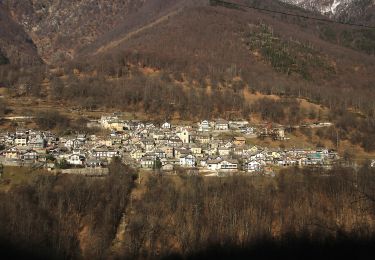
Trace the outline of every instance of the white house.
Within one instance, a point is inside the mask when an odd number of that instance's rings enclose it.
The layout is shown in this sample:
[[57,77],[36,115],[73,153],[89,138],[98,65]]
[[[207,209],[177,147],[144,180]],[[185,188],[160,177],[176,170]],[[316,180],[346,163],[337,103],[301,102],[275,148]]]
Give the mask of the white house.
[[29,151],[24,151],[26,152],[22,154],[21,158],[26,161],[33,161],[37,160],[38,156],[38,153],[34,150],[27,150]]
[[85,143],[87,141],[87,137],[86,134],[78,134],[77,136],[77,140],[83,143]]
[[26,135],[30,132],[26,130],[21,128],[17,128],[15,132],[16,135]]
[[117,151],[112,148],[107,147],[103,146],[104,147],[98,147],[92,150],[92,156],[98,159],[107,159],[115,157],[120,155],[118,151]]
[[223,119],[218,119],[217,121],[216,119],[215,126],[215,130],[228,130],[229,128],[229,122]]
[[168,141],[168,145],[172,147],[181,147],[183,145],[183,141],[177,136],[173,136],[169,138]]
[[222,162],[221,160],[220,166],[220,170],[237,170],[238,168],[238,162],[235,160],[223,160]]
[[67,140],[65,143],[65,147],[69,148],[71,149],[80,147],[82,145],[81,141],[80,141],[76,139],[69,139],[71,140]]
[[197,156],[198,154],[198,156],[202,154],[202,148],[193,143],[193,144],[190,145],[190,150],[193,154]]
[[100,120],[100,123],[103,128],[108,129],[112,129],[119,128],[123,127],[123,123],[121,122],[117,116],[102,116]]
[[210,170],[214,171],[219,170],[221,166],[220,165],[221,160],[210,160],[208,161],[207,162],[207,168]]
[[27,135],[17,135],[15,139],[15,141],[14,141],[16,146],[26,146],[28,142],[28,138]]
[[203,149],[203,152],[208,155],[211,156],[212,156],[216,155],[218,151],[217,148],[206,148],[208,149]]
[[164,129],[171,129],[171,123],[167,122],[163,123],[165,124],[162,124],[161,128]]
[[245,120],[241,120],[243,121],[229,121],[229,125],[233,125],[239,127],[244,127],[250,124],[249,123],[249,122]]
[[190,134],[188,130],[187,129],[183,129],[182,131],[177,133],[176,135],[181,139],[183,143],[190,143]]
[[139,149],[135,149],[130,152],[130,157],[133,159],[138,160],[142,158],[145,154],[145,152],[143,150]]
[[206,144],[210,143],[210,139],[211,139],[209,134],[207,133],[203,133],[195,136],[195,141],[198,143],[202,144]]
[[85,156],[77,154],[73,154],[69,156],[68,155],[67,161],[70,165],[79,166],[85,165],[84,164],[85,160]]
[[231,150],[232,149],[224,147],[220,147],[217,149],[220,156],[228,156],[230,154]]
[[29,147],[37,149],[40,148],[44,148],[46,144],[46,140],[40,135],[39,135],[35,136],[36,137],[30,139],[29,143]]
[[192,155],[188,154],[190,155],[185,155],[180,157],[180,166],[185,167],[191,167],[191,168],[196,166],[196,158]]
[[319,123],[319,126],[322,127],[328,127],[333,126],[333,123],[329,122],[323,122]]
[[207,166],[209,170],[217,171],[218,170],[237,170],[238,168],[238,164],[237,160],[229,160],[218,159],[214,160],[211,160],[207,162]]
[[203,131],[209,131],[211,129],[209,121],[205,120],[198,124],[199,127],[198,130],[202,132]]
[[155,158],[151,156],[145,156],[141,158],[141,168],[147,168],[152,169],[155,163]]
[[266,164],[265,162],[260,160],[258,161],[252,160],[254,161],[251,161],[246,164],[246,168],[248,172],[254,172],[261,171],[265,165]]
[[256,153],[252,155],[251,155],[250,159],[251,157],[251,160],[257,160],[262,159],[263,161],[266,157],[265,152],[258,152]]
[[159,149],[154,152],[154,153],[156,157],[161,158],[159,159],[165,158],[167,157],[165,151],[161,150],[163,149]]

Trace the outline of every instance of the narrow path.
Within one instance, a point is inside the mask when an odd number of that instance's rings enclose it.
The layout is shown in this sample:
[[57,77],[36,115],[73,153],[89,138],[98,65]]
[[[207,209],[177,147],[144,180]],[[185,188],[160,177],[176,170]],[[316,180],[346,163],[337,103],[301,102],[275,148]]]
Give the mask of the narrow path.
[[125,239],[127,228],[134,212],[133,202],[140,199],[145,191],[144,186],[143,184],[146,183],[147,175],[143,174],[141,179],[142,181],[141,183],[137,183],[136,187],[132,190],[130,196],[130,200],[123,214],[117,229],[116,235],[112,242],[111,248],[110,249],[111,255],[110,259],[116,259],[121,256],[122,250],[124,248],[125,244]]
[[112,242],[111,249],[112,255],[117,255],[121,252],[119,252],[123,246],[126,230],[127,227],[129,223],[128,222],[129,218],[126,216],[128,216],[128,212],[127,211],[131,211],[131,209],[130,209],[123,213],[120,223],[117,229],[117,232],[115,238]]
[[177,10],[163,16],[152,22],[140,28],[128,33],[122,38],[109,43],[108,44],[101,47],[95,52],[95,56],[96,55],[110,49],[112,49],[118,46],[122,43],[128,40],[134,36],[140,33],[157,25],[165,21],[179,13],[182,10]]

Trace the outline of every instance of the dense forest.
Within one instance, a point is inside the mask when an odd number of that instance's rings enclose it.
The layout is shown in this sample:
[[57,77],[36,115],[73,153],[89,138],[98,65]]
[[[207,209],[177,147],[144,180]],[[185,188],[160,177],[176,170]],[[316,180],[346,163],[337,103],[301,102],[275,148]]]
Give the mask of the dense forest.
[[1,49],[0,51],[0,65],[4,65],[9,63],[9,61],[7,57],[1,52]]
[[[134,186],[133,171],[121,165],[112,165],[111,173],[105,180],[99,179],[85,179],[85,177],[63,176],[41,176],[37,178],[30,184],[17,186],[7,193],[1,193],[0,214],[1,221],[0,232],[1,247],[6,251],[12,253],[11,247],[22,256],[31,255],[29,256],[55,258],[82,258],[82,250],[86,251],[96,258],[101,258],[108,253],[108,249],[116,232],[116,228],[129,201],[130,192]],[[83,238],[86,244],[81,243]],[[90,254],[85,256],[89,258]]]
[[45,176],[36,178],[33,182],[12,187],[9,191],[0,193],[0,244],[10,256],[29,256],[55,258],[84,258],[88,259],[125,258],[198,257],[215,255],[220,258],[231,255],[247,255],[292,256],[321,257],[345,255],[360,257],[370,253],[374,237],[375,192],[373,187],[375,171],[366,165],[356,171],[349,168],[337,168],[330,170],[316,169],[285,169],[275,178],[260,176],[243,176],[220,178],[204,178],[181,173],[177,176],[165,176],[158,174],[143,176],[140,184],[135,171],[116,161],[110,165],[110,175],[102,179],[68,176]]

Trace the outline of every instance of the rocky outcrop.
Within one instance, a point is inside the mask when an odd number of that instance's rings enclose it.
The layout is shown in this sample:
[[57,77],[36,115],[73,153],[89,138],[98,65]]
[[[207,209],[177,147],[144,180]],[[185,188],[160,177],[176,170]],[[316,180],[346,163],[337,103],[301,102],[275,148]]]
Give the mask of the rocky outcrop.
[[77,50],[93,41],[100,35],[114,28],[129,14],[144,4],[148,0],[83,0],[79,1],[73,0],[26,0],[22,1],[14,0],[4,0],[4,5],[13,20],[23,27],[38,47],[39,52],[42,58],[48,63],[53,63],[68,58],[73,57]]
[[289,4],[296,5],[309,10],[319,12],[332,18],[341,21],[351,22],[356,21],[363,21],[363,16],[367,17],[368,22],[373,20],[368,18],[370,16],[374,16],[375,12],[374,13],[375,0],[281,0],[281,1]]

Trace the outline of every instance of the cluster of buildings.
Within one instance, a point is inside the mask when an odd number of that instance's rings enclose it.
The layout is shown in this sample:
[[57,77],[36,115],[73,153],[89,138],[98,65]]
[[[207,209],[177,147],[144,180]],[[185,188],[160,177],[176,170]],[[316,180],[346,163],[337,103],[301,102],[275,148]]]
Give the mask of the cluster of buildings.
[[68,167],[90,168],[105,167],[115,157],[121,158],[124,163],[137,167],[147,169],[159,169],[165,171],[172,171],[178,168],[184,168],[217,173],[230,171],[263,172],[270,170],[273,166],[286,167],[291,166],[332,165],[338,158],[337,152],[326,149],[272,149],[248,144],[249,138],[269,136],[275,139],[282,140],[286,138],[282,126],[262,128],[253,127],[246,121],[228,121],[220,119],[211,122],[206,120],[191,126],[175,126],[167,122],[157,126],[155,124],[138,121],[129,121],[121,120],[115,116],[104,116],[97,122],[102,127],[112,131],[106,136],[100,137],[95,135],[77,134],[73,136],[58,136],[50,132],[18,129],[16,132],[0,134],[0,163],[15,165],[37,165],[50,168],[63,166]]

